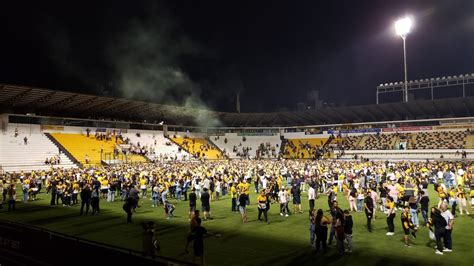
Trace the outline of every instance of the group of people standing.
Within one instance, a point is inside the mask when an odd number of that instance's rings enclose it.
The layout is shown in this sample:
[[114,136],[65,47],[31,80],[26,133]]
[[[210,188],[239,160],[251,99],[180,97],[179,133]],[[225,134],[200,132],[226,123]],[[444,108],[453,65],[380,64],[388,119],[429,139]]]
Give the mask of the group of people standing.
[[[188,201],[191,221],[197,209],[197,200],[201,201],[202,220],[211,219],[211,202],[229,193],[231,211],[240,213],[242,224],[248,221],[247,209],[252,201],[256,206],[258,220],[269,224],[269,210],[275,202],[279,208],[278,213],[284,217],[302,213],[302,194],[307,191],[307,198],[309,205],[310,241],[316,250],[324,249],[335,240],[338,253],[352,252],[352,212],[364,212],[367,220],[367,231],[373,232],[375,215],[386,216],[387,236],[395,235],[396,216],[398,212],[406,246],[410,246],[410,236],[414,238],[420,225],[429,226],[437,243],[437,254],[452,251],[452,233],[456,211],[468,214],[467,201],[469,194],[465,190],[467,186],[471,186],[470,198],[474,207],[473,163],[439,162],[388,162],[268,160],[235,160],[231,161],[209,161],[163,162],[109,166],[94,166],[76,169],[52,169],[48,171],[25,173],[3,173],[0,179],[2,186],[3,202],[15,197],[17,185],[25,187],[46,187],[47,192],[51,194],[51,205],[58,205],[60,200],[65,207],[81,203],[80,214],[88,214],[90,205],[94,215],[100,213],[100,200],[115,201],[115,195],[123,202],[123,209],[127,216],[127,221],[131,223],[133,212],[149,198],[153,207],[162,206],[168,219],[173,216],[173,212],[183,198]],[[315,202],[323,193],[328,196],[328,217],[321,207],[315,210]],[[430,209],[430,202],[437,201],[428,197],[428,186],[434,182],[435,191],[439,198],[438,205]],[[338,204],[346,198],[350,209],[342,210]],[[251,187],[255,188],[257,195],[254,199],[250,193]],[[420,211],[423,218],[423,223],[417,218]],[[175,207],[170,200],[177,202]],[[27,197],[26,203],[33,197]]]

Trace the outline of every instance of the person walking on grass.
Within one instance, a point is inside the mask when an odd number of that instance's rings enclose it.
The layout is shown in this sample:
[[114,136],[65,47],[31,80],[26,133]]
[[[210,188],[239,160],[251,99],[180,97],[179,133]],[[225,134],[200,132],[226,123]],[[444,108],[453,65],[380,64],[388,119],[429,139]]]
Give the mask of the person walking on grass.
[[444,247],[443,252],[452,252],[452,233],[454,222],[454,216],[450,211],[446,203],[441,204],[441,214],[444,219],[445,219],[446,223],[444,238]]
[[236,212],[238,211],[237,204],[238,197],[237,192],[236,185],[235,183],[231,183],[230,191],[231,203],[231,210],[232,212]]
[[347,247],[345,250],[346,253],[352,253],[353,247],[352,241],[353,223],[352,217],[349,210],[345,210],[344,213],[344,227],[345,239],[347,242]]
[[280,203],[280,215],[283,216],[287,217],[289,216],[288,201],[289,195],[285,188],[283,186],[279,192],[278,191],[278,196]]
[[420,193],[421,197],[419,202],[421,207],[420,208],[422,216],[424,220],[424,225],[427,226],[428,226],[428,212],[429,198],[427,194],[426,195],[424,190],[423,189]]
[[316,233],[315,229],[316,213],[314,209],[313,210],[309,210],[309,220],[310,224],[309,228],[310,234],[310,245],[314,247],[315,245],[315,237]]
[[204,192],[201,196],[202,209],[203,215],[204,220],[210,219],[210,195],[207,188],[204,188]]
[[131,197],[127,197],[126,201],[125,202],[122,207],[125,212],[126,212],[127,216],[127,221],[128,223],[132,223],[132,216],[133,212],[132,211],[136,203],[135,204],[135,199]]
[[294,213],[303,213],[301,206],[301,191],[299,186],[295,183],[294,182],[292,189],[291,187],[291,192],[293,199]]
[[368,190],[367,195],[364,201],[364,205],[365,213],[367,220],[367,230],[370,232],[372,232],[371,220],[372,220],[374,212],[374,203],[370,190],[369,192]]
[[411,219],[409,209],[409,207],[404,205],[403,212],[401,215],[401,220],[402,226],[404,233],[404,239],[405,245],[406,247],[410,247],[410,241],[409,237],[410,233],[415,239],[416,237],[416,231]]
[[155,257],[155,252],[159,250],[159,246],[155,236],[155,223],[151,221],[145,223],[143,221],[142,226],[144,231],[143,234],[143,256],[145,257],[150,256],[153,260]]
[[443,254],[444,247],[442,239],[444,240],[445,238],[446,232],[446,228],[447,224],[439,209],[433,207],[431,210],[431,224],[433,225],[434,229],[434,234],[436,242],[435,253],[435,254],[439,255],[443,255],[444,253]]
[[314,188],[315,185],[311,183],[308,189],[308,195],[309,205],[310,211],[313,211],[314,209],[315,204],[316,192]]
[[193,219],[192,218],[193,213],[194,214],[196,210],[197,194],[195,192],[195,188],[192,188],[191,193],[189,195],[189,220]]
[[268,211],[267,207],[268,199],[265,193],[266,192],[262,190],[260,195],[257,197],[258,207],[258,220],[261,221],[261,216],[263,213],[266,224],[270,224],[268,222],[268,217],[267,213]]
[[170,219],[170,217],[174,217],[173,213],[176,207],[167,200],[164,205],[165,214],[165,218],[168,219]]
[[[197,218],[196,221],[196,225],[190,235],[189,239],[193,240],[194,241],[193,246],[193,262],[196,263],[200,262],[201,265],[205,265],[204,252],[204,241],[203,241],[205,236],[209,236],[220,237],[220,234],[215,234],[207,231],[206,228],[202,227],[202,222],[201,218]],[[191,241],[188,241],[185,248],[185,253],[188,253],[188,246],[190,242]]]
[[239,210],[241,217],[242,223],[246,223],[247,221],[247,220],[246,204],[248,200],[247,197],[248,197],[247,194],[243,193],[242,192],[239,196]]
[[462,185],[459,185],[457,190],[456,192],[456,196],[458,200],[458,203],[460,214],[463,215],[463,210],[465,210],[466,214],[469,215],[469,212],[467,206],[466,194]]
[[387,216],[387,220],[386,218],[388,230],[389,231],[385,234],[388,236],[393,236],[394,234],[394,219],[396,215],[395,203],[393,202],[393,198],[390,196],[389,195],[386,199],[385,212]]

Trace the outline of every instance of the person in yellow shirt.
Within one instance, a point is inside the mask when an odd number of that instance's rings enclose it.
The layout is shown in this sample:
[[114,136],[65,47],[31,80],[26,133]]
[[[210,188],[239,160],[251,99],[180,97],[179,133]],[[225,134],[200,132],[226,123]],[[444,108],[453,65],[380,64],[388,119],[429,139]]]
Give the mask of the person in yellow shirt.
[[231,186],[230,191],[230,195],[232,203],[231,210],[233,212],[238,212],[237,205],[237,190],[235,186],[235,183],[232,183]]
[[[471,181],[470,187],[470,191],[471,205],[471,212],[474,213],[474,182]],[[474,220],[474,217],[473,218]]]
[[469,215],[468,209],[467,208],[467,204],[466,197],[464,189],[462,185],[459,185],[457,189],[455,194],[457,199],[458,199],[458,203],[460,214],[463,215],[463,209],[465,209],[467,215]]
[[146,196],[147,194],[147,179],[143,177],[139,179],[141,194],[142,201]]
[[249,197],[250,191],[250,186],[245,179],[242,179],[238,185],[237,188],[241,193],[245,193],[248,197],[247,198],[248,200],[247,205],[250,205],[250,201]]
[[404,206],[403,212],[401,215],[401,219],[402,227],[404,231],[404,236],[405,246],[410,247],[410,242],[409,237],[410,233],[412,234],[415,239],[416,237],[416,230],[414,225],[412,222],[411,216],[409,212],[409,208],[408,206]]
[[394,222],[393,222],[396,215],[395,210],[395,202],[393,202],[393,198],[389,196],[388,195],[386,202],[386,206],[385,204],[386,209],[385,212],[387,216],[387,221],[388,231],[385,235],[390,236],[394,235]]
[[268,210],[267,206],[268,202],[268,199],[265,193],[265,191],[262,191],[260,195],[257,197],[258,207],[258,220],[261,221],[261,217],[262,213],[263,213],[265,221],[268,225],[268,213],[267,215]]
[[103,199],[106,199],[108,191],[108,188],[109,182],[107,178],[104,178],[100,181],[101,185],[101,194]]

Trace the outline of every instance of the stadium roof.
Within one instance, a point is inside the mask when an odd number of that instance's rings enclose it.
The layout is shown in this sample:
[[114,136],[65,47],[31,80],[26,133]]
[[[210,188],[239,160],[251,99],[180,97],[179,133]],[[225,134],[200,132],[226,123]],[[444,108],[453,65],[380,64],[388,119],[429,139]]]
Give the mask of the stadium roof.
[[372,105],[327,108],[314,110],[262,113],[233,113],[204,110],[116,98],[22,86],[12,85],[0,85],[0,111],[15,113],[34,113],[38,115],[83,118],[103,118],[139,122],[145,121],[150,122],[157,122],[164,121],[168,124],[193,126],[204,126],[204,122],[214,119],[220,120],[224,126],[235,127],[295,126],[310,125],[389,121],[411,119],[466,117],[474,115],[474,97],[415,101],[404,103],[391,103]]

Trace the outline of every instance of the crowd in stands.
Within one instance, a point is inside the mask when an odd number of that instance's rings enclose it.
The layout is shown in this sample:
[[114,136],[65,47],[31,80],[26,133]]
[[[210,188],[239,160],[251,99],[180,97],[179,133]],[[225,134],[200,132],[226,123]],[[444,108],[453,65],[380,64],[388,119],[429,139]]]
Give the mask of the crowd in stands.
[[325,142],[322,140],[317,144],[312,144],[308,141],[300,140],[295,141],[289,140],[285,142],[285,149],[284,154],[285,158],[298,159],[298,158],[303,159],[321,159],[325,155],[330,154],[331,151],[330,148],[325,146]]
[[51,157],[45,159],[45,165],[59,165],[61,163],[61,159],[59,155],[55,155]]
[[258,147],[254,152],[252,148],[253,147],[245,146],[241,143],[238,145],[234,145],[233,150],[233,151],[239,158],[248,159],[254,158],[258,159],[263,158],[276,158],[279,152],[277,151],[278,145],[274,146],[269,142],[265,142],[267,143],[260,143]]

